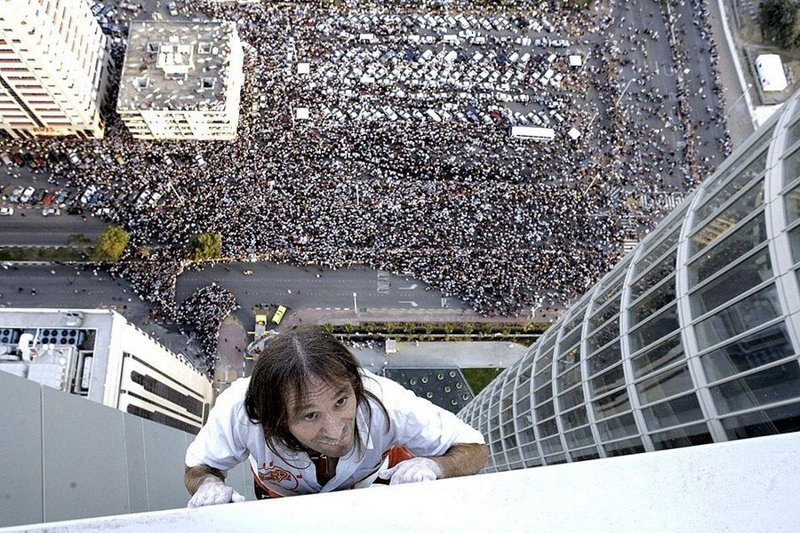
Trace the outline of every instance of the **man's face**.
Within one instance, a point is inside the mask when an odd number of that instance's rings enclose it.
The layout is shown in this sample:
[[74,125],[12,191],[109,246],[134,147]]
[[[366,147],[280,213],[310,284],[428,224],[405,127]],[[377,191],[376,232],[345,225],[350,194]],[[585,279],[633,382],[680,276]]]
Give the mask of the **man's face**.
[[287,405],[289,416],[288,430],[304,446],[319,453],[332,457],[342,457],[351,451],[354,443],[354,429],[356,409],[357,408],[353,390],[349,383],[341,386],[332,387],[313,376],[306,382],[306,395],[300,398],[289,398]]

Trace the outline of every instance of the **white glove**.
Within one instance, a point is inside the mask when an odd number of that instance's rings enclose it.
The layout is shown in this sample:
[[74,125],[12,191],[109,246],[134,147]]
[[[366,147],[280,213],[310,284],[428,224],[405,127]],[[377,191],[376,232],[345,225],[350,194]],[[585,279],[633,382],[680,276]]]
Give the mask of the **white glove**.
[[436,462],[428,458],[419,457],[406,460],[401,462],[392,468],[379,473],[379,477],[383,479],[391,479],[390,485],[402,484],[436,480],[442,476],[442,470]]
[[188,507],[191,508],[203,506],[245,501],[245,498],[228,485],[215,476],[209,476],[199,487],[188,503]]

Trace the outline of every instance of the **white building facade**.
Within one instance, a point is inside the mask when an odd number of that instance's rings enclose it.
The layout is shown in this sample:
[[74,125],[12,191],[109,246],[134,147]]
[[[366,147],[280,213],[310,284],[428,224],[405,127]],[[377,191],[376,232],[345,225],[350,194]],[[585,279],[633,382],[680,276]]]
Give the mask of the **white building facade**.
[[235,140],[239,116],[240,93],[243,83],[243,49],[234,22],[181,23],[171,22],[134,22],[131,27],[116,110],[135,139]]
[[13,138],[72,135],[84,138],[102,138],[104,125],[101,115],[101,106],[105,97],[110,61],[107,38],[84,0],[0,0],[0,129]]
[[205,421],[213,399],[213,389],[210,380],[196,369],[184,358],[172,352],[116,312],[109,310],[15,309],[0,309],[0,370],[169,426],[195,434]]

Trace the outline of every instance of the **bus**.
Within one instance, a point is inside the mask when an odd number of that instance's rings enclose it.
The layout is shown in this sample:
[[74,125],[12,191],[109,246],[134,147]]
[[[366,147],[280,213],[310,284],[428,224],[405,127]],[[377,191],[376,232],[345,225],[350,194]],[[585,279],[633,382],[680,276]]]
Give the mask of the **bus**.
[[280,324],[287,310],[286,306],[279,305],[274,314],[271,321],[276,325]]
[[525,139],[532,139],[538,141],[550,141],[554,139],[554,130],[550,128],[519,126],[513,126],[510,131],[511,137]]

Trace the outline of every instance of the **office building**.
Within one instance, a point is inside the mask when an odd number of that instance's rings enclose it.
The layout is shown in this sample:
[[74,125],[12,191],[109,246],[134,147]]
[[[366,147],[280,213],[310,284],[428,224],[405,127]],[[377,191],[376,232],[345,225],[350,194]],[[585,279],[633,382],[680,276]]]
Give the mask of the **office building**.
[[131,25],[127,51],[120,84],[117,111],[134,138],[143,139],[231,140],[235,138],[239,115],[240,92],[243,82],[243,49],[233,22],[190,23],[133,21]]
[[32,381],[190,433],[197,433],[207,416],[213,397],[212,386],[209,380],[181,356],[172,353],[157,341],[112,310],[6,309],[0,309],[0,370],[26,378]]
[[104,124],[101,115],[101,107],[105,96],[110,58],[107,39],[93,15],[87,2],[80,0],[6,1],[0,2],[0,129],[12,138],[71,135],[83,138],[102,138]]
[[796,94],[776,115],[718,167],[711,175],[538,340],[524,356],[500,375],[458,414],[483,433],[492,447],[489,471],[523,468],[790,432],[800,430],[800,284],[800,94]]

